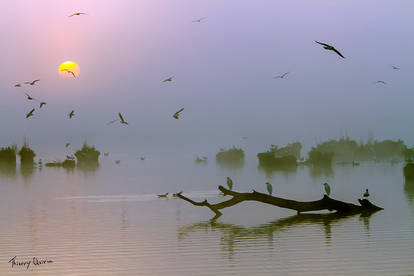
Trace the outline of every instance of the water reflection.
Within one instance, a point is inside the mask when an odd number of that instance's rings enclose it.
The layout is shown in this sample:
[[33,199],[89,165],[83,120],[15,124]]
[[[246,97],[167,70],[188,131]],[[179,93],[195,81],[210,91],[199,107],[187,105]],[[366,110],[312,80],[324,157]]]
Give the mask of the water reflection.
[[11,178],[15,178],[16,176],[16,165],[14,164],[7,164],[1,163],[0,166],[0,177]]
[[414,202],[414,180],[406,180],[404,186],[404,191],[410,204],[413,204]]
[[[301,214],[276,220],[272,222],[255,226],[247,227],[213,221],[200,222],[187,226],[182,227],[178,229],[178,240],[182,241],[190,234],[196,232],[219,232],[221,235],[220,242],[222,251],[227,253],[229,260],[233,258],[235,248],[242,248],[244,242],[249,242],[253,239],[262,239],[266,238],[269,247],[273,247],[275,240],[275,233],[282,232],[298,227],[302,227],[308,225],[320,225],[324,231],[326,244],[329,245],[332,237],[332,228],[336,226],[340,227],[340,222],[353,218],[358,214],[348,214],[330,213],[328,214]],[[373,212],[361,214],[359,219],[363,221],[365,231],[369,232],[369,221]]]
[[262,165],[259,165],[258,168],[259,171],[264,172],[267,178],[272,178],[274,174],[279,172],[280,173],[284,174],[286,176],[296,173],[297,169],[297,166],[290,166],[278,167]]
[[333,166],[311,166],[309,172],[310,170],[310,175],[314,180],[318,180],[322,177],[330,177],[334,175],[334,171],[332,167]]
[[26,182],[30,179],[33,174],[35,170],[35,168],[34,164],[26,164],[22,163],[20,169],[21,175],[22,175],[25,182]]
[[239,169],[244,167],[244,159],[238,160],[232,160],[234,161],[228,160],[221,160],[217,159],[216,162],[217,165],[223,168],[230,169]]

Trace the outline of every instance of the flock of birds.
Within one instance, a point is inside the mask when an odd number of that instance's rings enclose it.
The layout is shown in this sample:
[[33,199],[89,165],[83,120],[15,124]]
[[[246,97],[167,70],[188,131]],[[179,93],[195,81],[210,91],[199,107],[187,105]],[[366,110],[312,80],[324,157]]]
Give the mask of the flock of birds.
[[[318,44],[323,46],[323,49],[334,52],[341,58],[345,59],[345,56],[337,49],[333,46],[323,42],[315,41]],[[120,112],[118,112],[118,117],[115,119],[107,123],[107,125],[117,122],[124,125],[128,125],[128,123]],[[47,104],[45,101],[40,101],[26,93],[27,100],[32,101],[37,101],[39,104],[39,110]],[[268,181],[265,183],[268,194],[272,196],[273,190],[272,186]],[[323,183],[324,189],[327,196],[329,196],[331,191],[330,185],[327,183]],[[172,115],[173,119],[179,119],[180,114],[184,111],[184,108],[181,108]],[[232,190],[233,188],[233,180],[228,176],[226,183],[229,189]],[[25,85],[34,86],[41,79],[34,79],[36,80],[24,82]],[[277,75],[272,79],[285,79],[290,72],[286,72],[281,75]],[[36,109],[37,108],[33,108],[26,114],[26,118],[29,118],[33,116]],[[74,72],[65,68],[60,70],[72,75],[75,79],[76,77]],[[75,12],[67,17],[86,15],[88,14],[81,12]],[[168,82],[172,82],[175,76],[172,76],[167,78],[162,81],[163,83]],[[68,118],[71,119],[75,116],[75,110],[70,110],[72,111],[68,114]],[[208,17],[202,17],[191,22],[200,23]],[[160,198],[168,198],[168,193],[156,195]],[[369,197],[369,192],[367,188],[363,195],[364,199]],[[381,80],[379,80],[374,83],[386,85],[387,83]],[[14,87],[18,88],[22,87],[22,83],[17,83]],[[392,65],[393,70],[399,70],[400,68],[396,66]],[[177,197],[178,193],[174,193],[172,197]],[[121,160],[116,160],[115,163],[119,164]],[[67,143],[66,148],[71,144]],[[108,156],[108,152],[103,155]],[[144,157],[141,157],[141,160],[144,160]]]
[[[117,122],[124,125],[128,125],[128,122],[125,120],[123,115],[119,112],[118,113],[118,118],[115,119],[107,123],[107,125]],[[39,109],[40,109],[47,104],[45,101],[39,101],[33,97],[26,93],[24,94],[28,97],[26,98],[31,101],[35,101],[39,102]],[[185,110],[184,109],[183,107],[176,112],[172,115],[173,118],[178,120],[181,112]],[[26,119],[27,119],[33,116],[36,109],[37,108],[33,108],[25,115]],[[60,71],[65,72],[72,75],[74,79],[75,78],[77,77],[74,72],[68,69],[64,68],[65,69],[60,69]],[[28,85],[33,86],[38,82],[40,81],[40,79],[36,79],[36,80],[24,82],[24,84]],[[69,15],[67,16],[70,17],[83,15],[87,15],[87,13],[81,12],[76,12]],[[72,111],[68,114],[68,118],[71,119],[73,118],[75,114],[75,110],[70,110]],[[172,82],[174,77],[175,76],[172,76],[165,79],[161,82]],[[203,17],[198,19],[191,21],[200,23],[201,21],[206,19],[208,17]],[[18,83],[13,86],[17,88],[23,87],[21,83]]]

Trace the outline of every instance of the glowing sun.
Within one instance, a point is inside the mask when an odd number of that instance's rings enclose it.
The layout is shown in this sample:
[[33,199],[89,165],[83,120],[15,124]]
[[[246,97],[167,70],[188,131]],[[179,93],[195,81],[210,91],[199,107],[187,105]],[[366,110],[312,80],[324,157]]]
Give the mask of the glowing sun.
[[80,68],[77,63],[76,63],[72,61],[66,61],[61,64],[60,65],[58,71],[59,76],[63,77],[64,78],[73,78],[78,76],[80,72]]

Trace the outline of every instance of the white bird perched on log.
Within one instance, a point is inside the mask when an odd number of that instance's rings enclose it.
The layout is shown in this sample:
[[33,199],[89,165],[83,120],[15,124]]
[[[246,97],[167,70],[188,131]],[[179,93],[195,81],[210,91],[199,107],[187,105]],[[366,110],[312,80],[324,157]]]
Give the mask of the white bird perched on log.
[[330,195],[331,189],[329,184],[325,182],[326,183],[321,184],[324,185],[324,188],[327,195],[328,197]]
[[272,195],[272,191],[273,191],[272,185],[268,182],[266,182],[267,192],[268,190],[269,195]]
[[368,189],[366,189],[365,193],[363,195],[364,198],[368,198],[370,195]]
[[233,182],[231,178],[229,177],[227,177],[227,182],[226,180],[227,184],[228,187],[230,189],[228,190],[232,190],[233,186]]

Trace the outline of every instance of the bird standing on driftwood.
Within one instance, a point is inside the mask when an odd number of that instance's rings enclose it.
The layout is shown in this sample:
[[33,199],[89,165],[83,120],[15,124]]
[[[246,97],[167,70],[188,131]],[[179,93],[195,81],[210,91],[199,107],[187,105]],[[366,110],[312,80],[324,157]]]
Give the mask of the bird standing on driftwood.
[[366,189],[365,193],[363,195],[364,198],[368,198],[370,195],[368,189]]
[[324,188],[327,195],[328,197],[330,195],[331,189],[328,183],[324,182],[326,183],[321,184],[324,185]]
[[232,190],[233,186],[233,182],[231,178],[229,177],[227,177],[227,182],[226,180],[227,184],[228,187],[230,189],[228,190]]
[[316,41],[315,42],[323,46],[324,49],[333,51],[340,56],[340,57],[345,58],[336,48],[330,45]]
[[264,183],[266,184],[267,190],[270,196],[271,194],[272,196],[272,189],[273,191],[272,185],[268,182]]

